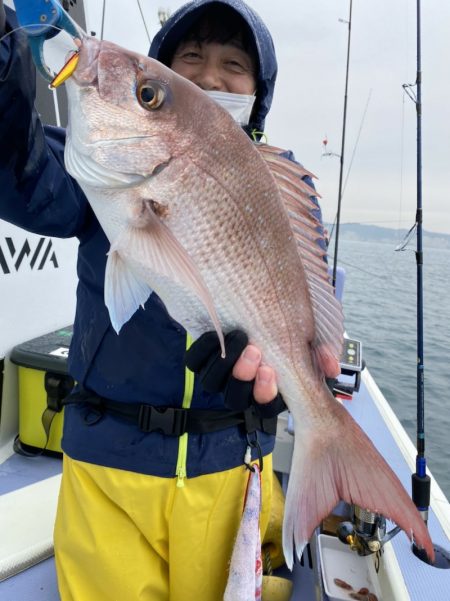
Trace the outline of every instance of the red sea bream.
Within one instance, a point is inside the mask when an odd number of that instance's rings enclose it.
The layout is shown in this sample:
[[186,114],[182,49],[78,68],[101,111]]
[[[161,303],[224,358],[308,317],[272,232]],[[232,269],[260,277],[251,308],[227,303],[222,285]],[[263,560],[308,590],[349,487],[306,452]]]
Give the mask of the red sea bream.
[[336,367],[343,340],[343,316],[329,281],[310,196],[315,192],[300,179],[307,171],[279,156],[276,149],[252,142],[231,117],[199,88],[156,61],[88,37],[81,44],[78,66],[67,83],[70,113],[65,159],[68,170],[84,191],[111,244],[105,276],[105,301],[117,332],[154,290],[162,299],[171,315],[195,337],[213,328],[220,334],[238,328],[246,331],[251,342],[261,349],[264,361],[275,369],[279,387],[295,423],[295,442],[286,501],[283,534],[285,559],[292,568],[294,547],[299,557],[314,529],[341,499],[384,514],[398,524],[433,556],[432,544],[425,525],[403,486],[370,441],[324,384],[324,376]]

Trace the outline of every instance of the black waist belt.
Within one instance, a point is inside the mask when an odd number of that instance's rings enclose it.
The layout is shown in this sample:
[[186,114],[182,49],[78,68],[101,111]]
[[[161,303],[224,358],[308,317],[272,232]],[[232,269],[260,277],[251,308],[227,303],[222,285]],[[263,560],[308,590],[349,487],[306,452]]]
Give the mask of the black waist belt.
[[263,419],[256,414],[255,409],[251,407],[245,411],[189,409],[170,407],[158,407],[147,404],[127,403],[110,400],[86,391],[80,391],[68,397],[63,401],[64,405],[79,403],[86,403],[101,414],[104,412],[121,418],[138,426],[141,431],[146,432],[159,431],[167,435],[180,436],[185,433],[197,434],[217,431],[238,425],[243,425],[247,433],[252,433],[258,430],[271,434],[276,434],[277,418]]

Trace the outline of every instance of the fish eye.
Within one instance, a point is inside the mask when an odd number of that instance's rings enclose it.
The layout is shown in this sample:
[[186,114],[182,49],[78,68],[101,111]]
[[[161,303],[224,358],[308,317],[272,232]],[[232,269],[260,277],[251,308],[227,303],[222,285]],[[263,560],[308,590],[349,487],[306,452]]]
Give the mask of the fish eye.
[[144,109],[149,110],[153,110],[159,108],[163,102],[165,97],[165,92],[162,86],[156,83],[144,82],[138,87],[137,94],[137,98],[140,104]]

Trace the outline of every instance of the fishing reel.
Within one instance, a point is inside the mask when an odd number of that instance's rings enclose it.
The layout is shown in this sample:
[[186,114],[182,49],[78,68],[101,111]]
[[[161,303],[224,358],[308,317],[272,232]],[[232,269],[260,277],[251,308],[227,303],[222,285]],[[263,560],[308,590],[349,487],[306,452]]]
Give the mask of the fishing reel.
[[382,515],[362,508],[356,505],[352,505],[351,517],[351,521],[341,522],[337,529],[338,538],[344,543],[350,546],[352,550],[357,552],[359,556],[364,556],[379,552],[385,544],[401,531],[401,528],[397,526],[387,533],[386,528],[386,520]]

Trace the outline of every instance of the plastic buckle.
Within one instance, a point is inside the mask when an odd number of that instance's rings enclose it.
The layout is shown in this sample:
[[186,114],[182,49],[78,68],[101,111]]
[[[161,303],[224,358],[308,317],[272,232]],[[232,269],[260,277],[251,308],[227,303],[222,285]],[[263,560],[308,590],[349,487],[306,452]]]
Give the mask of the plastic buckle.
[[59,412],[62,410],[64,398],[70,393],[74,385],[74,381],[70,376],[66,376],[49,372],[45,372],[44,384],[47,395],[47,407],[55,412]]
[[185,410],[168,407],[162,408],[158,408],[144,404],[139,407],[138,422],[140,430],[146,433],[156,431],[161,431],[164,435],[179,436],[186,432],[187,414]]

